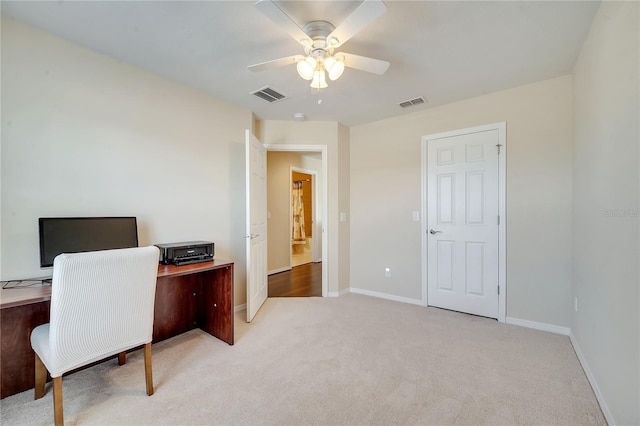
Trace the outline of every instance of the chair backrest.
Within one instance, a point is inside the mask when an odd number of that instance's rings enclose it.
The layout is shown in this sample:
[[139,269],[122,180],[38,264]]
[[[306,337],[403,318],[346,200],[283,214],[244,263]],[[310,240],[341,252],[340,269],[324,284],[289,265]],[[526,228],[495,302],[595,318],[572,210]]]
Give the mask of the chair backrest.
[[54,259],[50,316],[49,344],[53,369],[64,372],[137,346],[151,342],[153,330],[154,307],[159,251],[156,246],[59,255]]

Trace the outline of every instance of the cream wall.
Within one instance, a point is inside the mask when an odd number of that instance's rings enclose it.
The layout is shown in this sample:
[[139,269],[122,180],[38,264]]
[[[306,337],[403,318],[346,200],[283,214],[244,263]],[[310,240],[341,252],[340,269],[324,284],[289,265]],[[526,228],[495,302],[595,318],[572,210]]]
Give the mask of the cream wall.
[[235,304],[245,304],[244,203],[244,130],[252,126],[251,112],[175,83],[3,17],[2,22],[2,54],[1,241],[2,251],[0,262],[3,280],[50,275],[50,270],[39,269],[38,217],[50,216],[132,215],[138,217],[140,245],[191,240],[213,240],[216,245],[216,258],[235,260]]
[[[290,256],[291,242],[290,219],[291,167],[295,167],[316,172],[315,179],[319,196],[313,197],[313,206],[316,213],[316,220],[314,224],[305,224],[306,229],[313,226],[314,244],[316,240],[321,240],[322,233],[321,229],[322,223],[321,215],[322,209],[322,165],[321,160],[316,159],[317,155],[313,154],[312,156],[295,152],[268,151],[267,156],[267,209],[269,213],[268,222],[268,272],[278,272],[291,268],[291,260]],[[321,248],[321,243],[315,247]]]
[[[412,221],[412,211],[421,211],[421,136],[430,134],[498,122],[507,122],[507,317],[566,327],[570,326],[571,253],[572,76],[565,76],[351,128],[350,142],[351,190],[351,287],[399,299],[419,303],[421,299],[421,223]],[[391,277],[385,278],[384,267],[391,268]]]
[[323,262],[327,262],[328,274],[328,291],[330,295],[337,295],[340,290],[348,287],[348,283],[341,282],[341,264],[338,253],[349,251],[348,241],[341,237],[341,229],[339,225],[339,211],[349,211],[348,200],[340,200],[340,188],[345,178],[349,173],[347,165],[339,161],[340,153],[349,142],[345,137],[344,130],[340,133],[340,124],[333,122],[297,122],[270,120],[266,120],[260,123],[257,133],[262,143],[266,144],[303,145],[319,145],[326,146],[327,154],[327,221],[326,227],[328,245],[327,249],[328,259],[323,259]]
[[640,335],[639,298],[640,276],[639,177],[640,112],[639,59],[639,4],[635,2],[603,2],[594,20],[575,67],[574,92],[575,112],[573,158],[573,296],[578,299],[578,311],[573,313],[571,328],[578,351],[584,358],[585,370],[595,381],[594,391],[602,397],[601,404],[610,424],[631,425],[640,423]]

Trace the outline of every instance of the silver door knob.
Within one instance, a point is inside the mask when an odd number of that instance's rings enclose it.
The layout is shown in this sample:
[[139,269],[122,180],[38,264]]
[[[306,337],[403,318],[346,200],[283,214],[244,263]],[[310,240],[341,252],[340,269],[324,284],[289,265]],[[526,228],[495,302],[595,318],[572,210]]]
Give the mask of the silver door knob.
[[431,229],[429,230],[430,234],[434,235],[438,233],[442,233],[442,231]]

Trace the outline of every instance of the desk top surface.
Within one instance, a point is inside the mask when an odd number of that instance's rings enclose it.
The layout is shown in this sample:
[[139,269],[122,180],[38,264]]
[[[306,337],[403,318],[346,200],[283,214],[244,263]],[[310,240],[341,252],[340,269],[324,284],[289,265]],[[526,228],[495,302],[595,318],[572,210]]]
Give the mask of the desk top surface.
[[[0,289],[0,309],[3,309],[20,306],[51,300],[51,284],[38,284],[21,287],[6,288]],[[224,260],[214,260],[205,262],[178,266],[174,265],[159,265],[158,270],[158,278],[185,275],[223,268],[233,266],[233,262]],[[22,280],[25,281],[33,281],[31,280]]]

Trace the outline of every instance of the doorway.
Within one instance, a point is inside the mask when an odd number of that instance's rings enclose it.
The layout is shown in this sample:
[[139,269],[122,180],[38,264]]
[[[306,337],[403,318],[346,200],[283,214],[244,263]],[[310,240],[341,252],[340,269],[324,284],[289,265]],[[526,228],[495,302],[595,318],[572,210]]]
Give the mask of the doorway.
[[[281,296],[321,296],[326,297],[328,292],[327,235],[327,181],[327,147],[323,145],[283,145],[265,144],[268,156],[277,153],[299,155],[315,159],[314,167],[308,167],[301,163],[287,165],[286,172],[287,179],[285,183],[286,199],[277,203],[278,206],[285,206],[288,216],[285,214],[286,225],[278,230],[273,227],[269,228],[268,235],[269,244],[277,244],[280,248],[275,251],[274,255],[269,257],[269,297],[273,296],[272,288]],[[308,249],[311,253],[311,261],[295,267],[292,261],[292,222],[293,222],[291,197],[294,171],[309,175],[311,184],[310,193],[313,203],[309,213],[312,213],[311,219],[306,218],[305,231],[312,227],[311,238],[308,243]],[[267,217],[271,226],[281,222],[282,216],[271,210],[276,203],[271,203]],[[295,288],[309,286],[305,294],[296,293]],[[286,258],[282,258],[282,250],[281,243],[285,245]],[[269,187],[275,183],[273,179],[268,178]],[[268,175],[273,172],[272,168],[268,165]],[[271,189],[267,198],[272,199]],[[277,292],[277,288],[285,289]]]
[[290,224],[291,234],[291,267],[294,268],[315,261],[313,240],[314,232],[315,217],[314,210],[315,200],[314,200],[316,173],[313,171],[291,167],[291,190],[290,194],[291,204]]
[[506,237],[505,233],[506,215],[505,205],[506,185],[506,122],[425,136],[422,140],[423,158],[423,213],[422,240],[423,302],[427,305],[494,318],[504,323],[506,316]]

